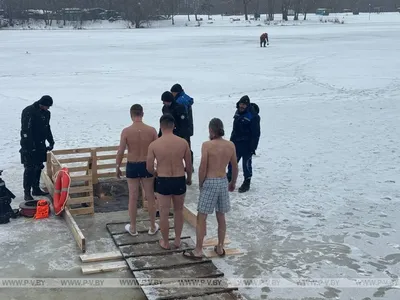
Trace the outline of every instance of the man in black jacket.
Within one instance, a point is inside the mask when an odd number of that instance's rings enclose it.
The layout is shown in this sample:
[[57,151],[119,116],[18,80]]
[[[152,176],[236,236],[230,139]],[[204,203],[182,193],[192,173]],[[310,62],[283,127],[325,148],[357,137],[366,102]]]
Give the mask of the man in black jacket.
[[[51,151],[54,146],[54,141],[50,125],[50,111],[48,110],[53,104],[53,99],[47,95],[24,109],[21,116],[21,129],[20,133],[21,137],[20,146],[21,162],[24,166],[23,186],[24,190],[24,200],[33,200],[32,196],[43,196],[48,194],[40,190],[40,179],[41,171],[44,167],[44,163],[47,158],[47,151]],[[47,140],[50,146],[46,146],[45,140]]]
[[[181,105],[182,104],[177,103],[172,93],[167,91],[162,94],[161,99],[164,105],[162,109],[162,114],[170,114],[174,117],[175,121],[175,127],[173,131],[174,134],[188,141],[190,147],[190,132],[188,116],[185,106]],[[158,136],[160,137],[162,134],[160,129]]]
[[[260,122],[259,109],[257,105],[250,102],[249,96],[245,95],[236,104],[237,109],[234,117],[233,128],[230,140],[235,144],[238,163],[242,158],[242,162],[244,177],[244,182],[238,190],[241,193],[248,191],[250,188],[252,173],[252,157],[257,149],[260,136]],[[227,177],[228,177],[229,182],[231,177],[231,165],[229,165]]]

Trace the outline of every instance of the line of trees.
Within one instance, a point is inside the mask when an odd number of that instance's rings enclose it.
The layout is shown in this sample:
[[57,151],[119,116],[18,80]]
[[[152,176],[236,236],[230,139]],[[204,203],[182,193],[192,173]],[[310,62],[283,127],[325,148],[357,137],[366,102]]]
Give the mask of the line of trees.
[[[324,8],[328,9],[332,12],[357,11],[365,12],[372,11],[398,11],[400,7],[400,0],[241,0],[242,7],[238,6],[233,6],[235,9],[234,13],[239,14],[245,14],[246,21],[248,19],[247,12],[252,11],[256,14],[263,13],[267,13],[269,20],[273,20],[276,13],[282,13],[282,20],[288,20],[289,11],[294,11],[294,20],[299,20],[299,13],[303,14],[305,21],[308,13],[315,12],[317,8]],[[231,1],[233,5],[236,1]],[[220,6],[216,6],[217,10]]]
[[195,20],[198,20],[197,14],[205,14],[209,15],[216,14],[244,14],[247,21],[252,13],[256,18],[262,13],[267,15],[269,20],[273,20],[276,13],[281,13],[283,20],[288,20],[289,11],[294,12],[294,20],[298,20],[301,13],[306,20],[307,13],[314,12],[319,7],[327,8],[334,12],[341,12],[345,9],[361,11],[377,10],[378,6],[380,11],[396,11],[400,4],[400,0],[0,0],[0,15],[8,19],[11,25],[15,19],[24,20],[33,18],[45,20],[46,25],[51,25],[53,20],[71,21],[79,21],[104,19],[112,21],[118,19],[128,20],[138,28],[144,23],[154,20],[170,19],[174,25],[174,16],[181,14],[187,14],[189,22],[191,14],[195,16]]

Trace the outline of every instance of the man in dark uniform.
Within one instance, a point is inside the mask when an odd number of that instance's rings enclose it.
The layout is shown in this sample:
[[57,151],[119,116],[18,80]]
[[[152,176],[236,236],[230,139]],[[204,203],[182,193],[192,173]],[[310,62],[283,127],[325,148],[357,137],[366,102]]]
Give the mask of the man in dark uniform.
[[[260,136],[260,119],[258,106],[254,103],[250,103],[249,97],[245,94],[236,104],[237,109],[234,117],[233,128],[230,140],[235,144],[237,158],[238,162],[242,159],[242,164],[244,176],[244,182],[238,190],[241,193],[248,191],[250,188],[252,173],[252,157],[257,149]],[[230,182],[232,175],[231,165],[229,165],[227,177]]]
[[[48,194],[40,190],[40,181],[41,171],[44,167],[44,163],[47,158],[47,151],[51,151],[55,145],[50,126],[50,111],[48,110],[53,104],[53,99],[49,96],[46,95],[31,105],[27,107],[22,111],[21,122],[21,139],[20,143],[21,147],[20,151],[21,157],[21,162],[24,166],[23,186],[24,190],[24,200],[33,200],[32,196],[43,196]],[[46,146],[45,140],[47,140],[50,146]]]
[[192,166],[193,164],[193,152],[191,148],[191,144],[190,137],[193,136],[194,132],[193,115],[192,111],[192,107],[194,103],[194,99],[188,95],[186,94],[181,85],[177,83],[178,84],[174,84],[171,88],[171,92],[173,95],[177,103],[184,105],[186,109],[187,115],[188,113],[189,132],[189,136],[187,140],[188,143],[191,150],[191,154]]
[[[178,136],[185,139],[189,144],[190,136],[190,129],[188,117],[185,106],[181,104],[177,103],[172,93],[167,91],[162,94],[161,99],[164,105],[162,109],[163,115],[168,113],[174,117],[175,121],[175,127],[173,133]],[[161,128],[157,137],[161,137],[162,133]]]

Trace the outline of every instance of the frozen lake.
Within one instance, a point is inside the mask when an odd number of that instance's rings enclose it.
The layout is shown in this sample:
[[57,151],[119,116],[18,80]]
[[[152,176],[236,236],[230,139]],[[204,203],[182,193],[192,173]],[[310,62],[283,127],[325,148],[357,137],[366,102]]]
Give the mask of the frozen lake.
[[[353,21],[343,24],[305,24],[298,26],[218,26],[163,28],[139,30],[118,30],[0,31],[0,169],[5,169],[4,178],[10,188],[19,197],[12,203],[17,204],[22,198],[22,167],[19,163],[19,144],[20,114],[23,108],[48,93],[55,100],[51,123],[57,149],[96,146],[117,145],[121,128],[130,123],[129,108],[133,103],[141,103],[145,110],[145,122],[157,128],[162,106],[160,95],[178,81],[194,100],[195,135],[192,140],[196,169],[199,165],[201,144],[208,138],[208,121],[215,116],[223,120],[229,139],[236,102],[246,93],[260,108],[262,135],[257,155],[253,160],[253,178],[251,190],[246,194],[231,194],[232,211],[228,216],[228,234],[233,246],[243,249],[245,256],[229,257],[218,263],[228,276],[283,278],[287,280],[329,278],[398,279],[400,257],[400,171],[399,127],[400,113],[400,14],[387,14],[387,23],[383,14],[376,23],[363,16],[360,22]],[[293,299],[374,299],[378,297],[393,300],[400,299],[400,292],[382,282],[372,287],[363,286],[356,288],[349,286],[247,289],[241,291],[251,299],[274,299],[278,297]],[[269,48],[259,48],[258,36],[268,30],[271,41]],[[198,187],[196,182],[189,190],[187,202],[195,208]],[[214,215],[209,220],[209,233],[214,233]]]

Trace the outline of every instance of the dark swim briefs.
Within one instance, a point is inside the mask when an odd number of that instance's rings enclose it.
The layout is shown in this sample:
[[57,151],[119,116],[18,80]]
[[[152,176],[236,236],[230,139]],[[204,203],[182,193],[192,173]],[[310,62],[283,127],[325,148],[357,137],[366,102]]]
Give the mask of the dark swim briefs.
[[126,177],[131,179],[138,178],[150,178],[154,176],[146,170],[146,162],[127,162],[126,169]]
[[156,178],[155,191],[160,194],[163,195],[181,195],[185,193],[186,193],[186,178],[187,177],[184,176],[180,177],[158,177]]

